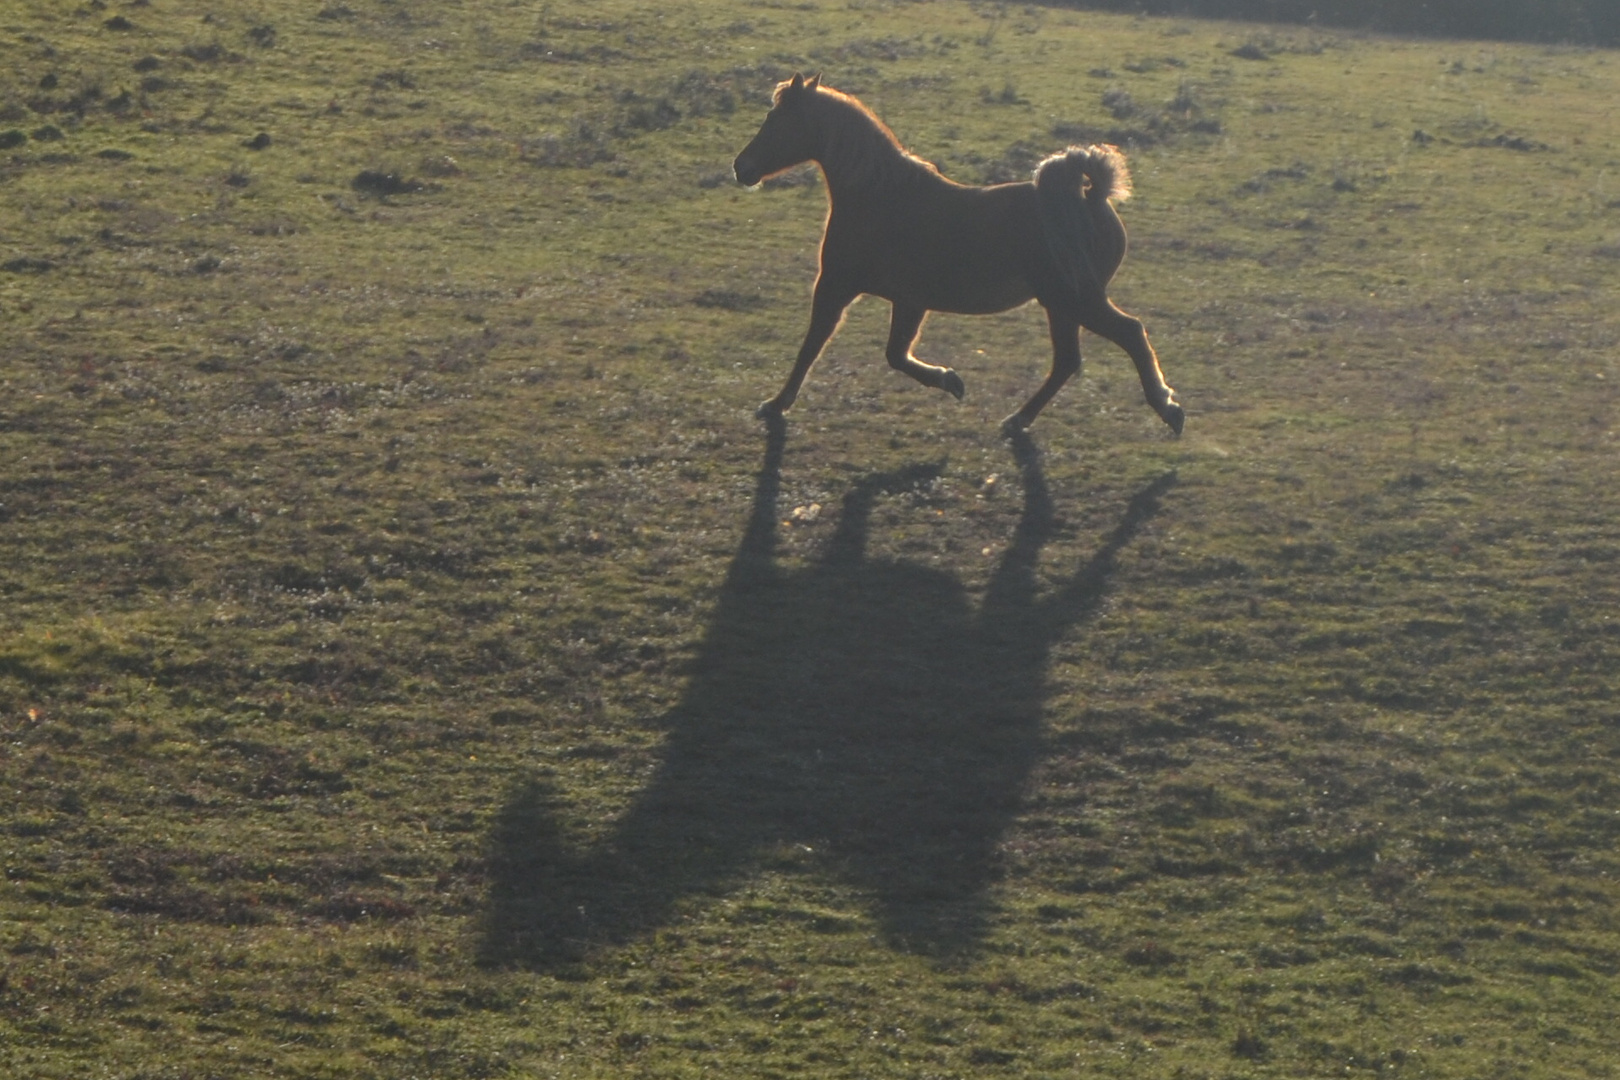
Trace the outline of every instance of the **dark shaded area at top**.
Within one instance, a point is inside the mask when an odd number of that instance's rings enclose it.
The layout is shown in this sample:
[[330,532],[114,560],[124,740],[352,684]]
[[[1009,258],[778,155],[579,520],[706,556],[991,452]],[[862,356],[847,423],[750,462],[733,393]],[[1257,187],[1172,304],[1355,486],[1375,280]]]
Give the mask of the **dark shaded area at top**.
[[1620,47],[1620,3],[1615,0],[1045,0],[1046,6],[1118,12],[1333,26],[1399,34]]
[[1014,441],[1026,499],[1013,537],[976,608],[956,576],[913,563],[872,557],[865,552],[871,512],[880,495],[913,489],[941,471],[926,465],[869,477],[852,488],[821,558],[801,570],[784,570],[775,563],[783,428],[777,423],[769,435],[748,527],[725,581],[686,694],[664,721],[670,729],[659,768],[606,838],[580,851],[563,842],[558,822],[568,812],[539,779],[519,784],[510,795],[491,834],[489,903],[482,952],[485,963],[547,967],[583,959],[592,948],[631,940],[674,921],[684,900],[722,894],[764,868],[811,868],[851,881],[873,898],[877,921],[894,946],[937,955],[969,951],[982,938],[1000,842],[1018,812],[1027,776],[1043,751],[1042,718],[1049,651],[1059,637],[1097,611],[1118,558],[1174,479],[1169,474],[1139,491],[1102,547],[1064,583],[1038,596],[1036,562],[1054,527],[1053,509],[1033,445],[1025,435]]

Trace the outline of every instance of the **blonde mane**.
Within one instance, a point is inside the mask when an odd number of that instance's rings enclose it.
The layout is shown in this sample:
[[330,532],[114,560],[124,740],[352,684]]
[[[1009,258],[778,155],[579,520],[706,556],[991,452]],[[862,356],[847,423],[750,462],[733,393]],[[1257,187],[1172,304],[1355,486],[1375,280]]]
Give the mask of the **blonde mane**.
[[[821,163],[830,183],[839,182],[862,187],[903,185],[925,176],[939,176],[936,167],[908,152],[888,127],[865,105],[854,97],[822,85],[813,91],[813,97],[804,103],[826,149]],[[783,88],[779,85],[776,97],[780,97]]]

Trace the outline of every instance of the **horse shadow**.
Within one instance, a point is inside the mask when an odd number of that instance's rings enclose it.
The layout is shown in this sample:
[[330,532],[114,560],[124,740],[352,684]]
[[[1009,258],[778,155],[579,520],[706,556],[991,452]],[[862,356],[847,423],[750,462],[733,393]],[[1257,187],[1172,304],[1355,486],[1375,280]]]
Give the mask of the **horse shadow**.
[[1025,495],[1021,517],[976,609],[953,575],[903,561],[870,557],[865,551],[872,510],[882,494],[908,490],[940,473],[937,464],[875,475],[855,484],[818,562],[797,571],[777,566],[778,495],[786,432],[779,421],[770,427],[750,518],[682,701],[665,717],[669,732],[658,771],[603,840],[580,852],[563,841],[558,800],[539,779],[518,784],[509,796],[491,833],[489,898],[480,953],[487,964],[546,967],[581,960],[596,948],[624,943],[676,921],[685,902],[723,894],[765,867],[811,864],[864,890],[884,937],[897,948],[941,956],[973,949],[985,932],[999,843],[1019,811],[1025,782],[1043,750],[1042,719],[1048,654],[1059,635],[1096,613],[1119,556],[1175,480],[1172,472],[1141,489],[1100,549],[1059,588],[1038,596],[1037,559],[1053,528],[1053,508],[1035,448],[1026,435],[1013,440]]

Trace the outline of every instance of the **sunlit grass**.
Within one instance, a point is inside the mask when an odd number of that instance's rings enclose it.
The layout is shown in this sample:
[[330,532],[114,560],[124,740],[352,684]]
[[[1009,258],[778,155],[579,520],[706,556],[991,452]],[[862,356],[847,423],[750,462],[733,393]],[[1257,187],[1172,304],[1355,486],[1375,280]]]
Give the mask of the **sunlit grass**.
[[[355,0],[297,10],[249,3],[31,7],[0,19],[0,333],[0,763],[5,881],[0,887],[0,1061],[8,1075],[1133,1075],[1608,1076],[1617,963],[1614,444],[1620,194],[1610,141],[1612,53],[954,4],[453,5]],[[865,99],[915,151],[968,182],[1013,177],[1068,140],[1125,140],[1139,192],[1122,210],[1133,244],[1113,295],[1145,321],[1189,415],[1185,438],[1169,439],[1116,348],[1087,337],[1087,366],[1016,449],[995,428],[1045,374],[1047,333],[1038,312],[930,321],[917,352],[964,374],[961,406],[887,370],[885,304],[857,305],[775,441],[751,414],[779,385],[805,323],[826,194],[811,180],[740,192],[727,173],[779,78],[801,68]]]

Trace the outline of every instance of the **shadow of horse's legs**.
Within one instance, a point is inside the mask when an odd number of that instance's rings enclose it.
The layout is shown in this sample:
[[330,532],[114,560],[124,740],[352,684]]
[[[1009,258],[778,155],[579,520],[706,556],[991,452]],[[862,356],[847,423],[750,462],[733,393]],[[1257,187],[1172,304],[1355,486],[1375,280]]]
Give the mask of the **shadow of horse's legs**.
[[1053,642],[1099,608],[1119,553],[1153,512],[1172,475],[1139,491],[1119,525],[1095,555],[1054,592],[1040,593],[1037,568],[1055,518],[1035,444],[1021,432],[1011,439],[1024,484],[1024,508],[1013,537],[977,608],[959,579],[934,568],[867,552],[873,510],[884,493],[910,491],[940,473],[941,465],[927,464],[869,477],[853,485],[818,561],[787,571],[775,564],[784,426],[772,420],[752,510],[680,702],[662,719],[668,731],[658,767],[623,813],[589,844],[570,843],[560,825],[562,808],[544,781],[526,780],[511,791],[490,837],[490,887],[482,954],[486,963],[551,967],[584,960],[593,949],[625,943],[675,922],[689,905],[734,889],[786,850],[813,849],[813,865],[852,884],[872,899],[875,921],[895,947],[937,954],[973,950],[983,939],[1003,839],[1019,814],[1026,780],[1041,752],[1048,663]]

